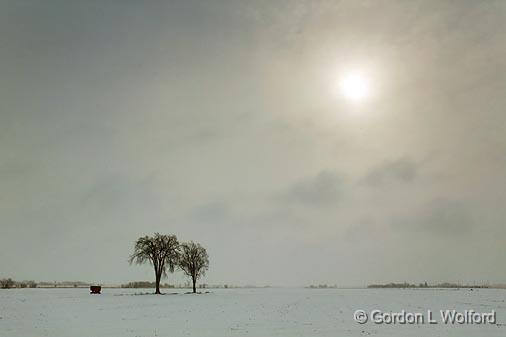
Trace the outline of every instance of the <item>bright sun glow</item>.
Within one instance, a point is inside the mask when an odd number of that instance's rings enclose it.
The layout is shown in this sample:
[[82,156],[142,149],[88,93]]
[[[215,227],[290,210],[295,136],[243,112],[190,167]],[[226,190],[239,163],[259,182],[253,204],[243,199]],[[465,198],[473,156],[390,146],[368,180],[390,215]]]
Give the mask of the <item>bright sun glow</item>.
[[359,73],[351,73],[343,77],[339,82],[339,87],[341,94],[345,96],[348,99],[354,101],[362,101],[368,97],[370,93],[370,83],[366,77]]

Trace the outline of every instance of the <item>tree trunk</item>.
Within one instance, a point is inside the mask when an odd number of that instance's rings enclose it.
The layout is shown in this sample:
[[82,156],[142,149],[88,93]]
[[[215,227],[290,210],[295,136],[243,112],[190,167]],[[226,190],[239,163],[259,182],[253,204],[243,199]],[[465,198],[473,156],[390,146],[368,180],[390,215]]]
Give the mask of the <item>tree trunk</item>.
[[196,279],[194,278],[192,278],[193,284],[193,293],[196,293]]
[[158,273],[156,273],[156,279],[155,284],[156,282],[156,287],[155,294],[161,294],[160,289],[160,285],[161,275],[158,275]]

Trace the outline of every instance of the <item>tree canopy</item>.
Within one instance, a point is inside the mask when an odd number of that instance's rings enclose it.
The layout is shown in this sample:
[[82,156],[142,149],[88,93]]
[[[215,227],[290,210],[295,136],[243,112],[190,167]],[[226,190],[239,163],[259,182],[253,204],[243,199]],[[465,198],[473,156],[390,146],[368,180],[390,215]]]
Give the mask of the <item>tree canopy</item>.
[[164,235],[157,233],[153,237],[147,236],[141,237],[135,242],[134,252],[130,257],[129,262],[132,263],[141,264],[148,262],[154,267],[156,284],[156,293],[160,295],[160,287],[159,287],[161,278],[167,276],[167,269],[172,273],[177,265],[179,258],[179,243],[175,235]]
[[180,246],[180,253],[178,266],[187,276],[191,277],[193,284],[193,292],[196,293],[196,282],[200,277],[204,276],[209,267],[209,258],[206,249],[198,243],[192,241],[190,242],[182,243]]

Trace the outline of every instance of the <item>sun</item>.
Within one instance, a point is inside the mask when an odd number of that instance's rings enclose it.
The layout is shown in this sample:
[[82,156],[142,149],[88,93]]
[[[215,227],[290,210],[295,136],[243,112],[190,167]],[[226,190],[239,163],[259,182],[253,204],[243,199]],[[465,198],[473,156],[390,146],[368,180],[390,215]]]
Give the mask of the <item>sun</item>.
[[353,72],[346,75],[339,80],[338,85],[340,93],[346,98],[351,101],[358,102],[365,100],[370,94],[370,83],[368,78],[362,74],[358,72]]

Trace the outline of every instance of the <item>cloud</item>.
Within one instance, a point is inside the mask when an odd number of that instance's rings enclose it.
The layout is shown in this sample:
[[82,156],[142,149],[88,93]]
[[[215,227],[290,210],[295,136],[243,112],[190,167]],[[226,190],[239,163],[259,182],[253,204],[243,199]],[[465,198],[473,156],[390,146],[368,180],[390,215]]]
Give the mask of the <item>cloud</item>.
[[407,157],[402,157],[395,160],[386,161],[369,171],[362,181],[369,186],[378,186],[395,182],[412,182],[416,178],[418,171],[418,166],[413,160]]
[[417,211],[411,212],[411,215],[398,218],[394,221],[393,227],[409,231],[432,234],[438,236],[461,236],[471,232],[475,223],[472,211],[467,204],[461,201],[439,198],[429,202]]
[[214,201],[198,206],[192,209],[189,217],[192,222],[197,223],[218,225],[227,222],[228,219],[227,208],[225,203],[221,201]]
[[372,238],[377,240],[380,233],[381,235],[381,229],[378,225],[374,217],[368,215],[363,217],[357,221],[351,226],[344,231],[344,235],[346,239],[352,242],[364,241],[364,238],[368,240]]
[[327,206],[336,203],[342,197],[346,182],[341,176],[334,172],[326,170],[322,171],[314,177],[302,180],[296,183],[288,189],[284,196],[285,200],[292,203],[296,203],[309,206]]
[[[369,279],[390,278],[417,270],[404,267],[418,255],[430,249],[429,257],[457,249],[478,260],[499,261],[504,248],[505,155],[505,58],[496,57],[504,54],[506,1],[489,5],[467,2],[454,3],[393,1],[387,5],[372,1],[290,1],[206,4],[189,1],[151,4],[115,0],[101,7],[86,2],[56,3],[52,6],[9,0],[0,2],[5,46],[0,64],[2,71],[0,98],[0,228],[0,263],[3,272],[17,278],[58,279],[71,277],[112,282],[151,277],[150,269],[129,268],[125,261],[135,237],[157,231],[177,234],[181,240],[197,240],[209,248],[213,263],[207,282],[303,284],[307,279],[332,277],[339,283],[361,284]],[[360,116],[347,113],[352,108],[330,93],[340,70],[357,67],[369,72],[377,90],[374,100],[360,106]],[[471,277],[505,280],[506,269],[460,266],[451,272],[465,271]],[[441,280],[448,268],[428,265],[422,272]],[[299,265],[321,261],[313,273],[305,273]],[[284,273],[279,272],[279,251],[286,255]],[[29,255],[34,250],[42,253],[34,261]],[[53,262],[65,256],[65,265]]]

